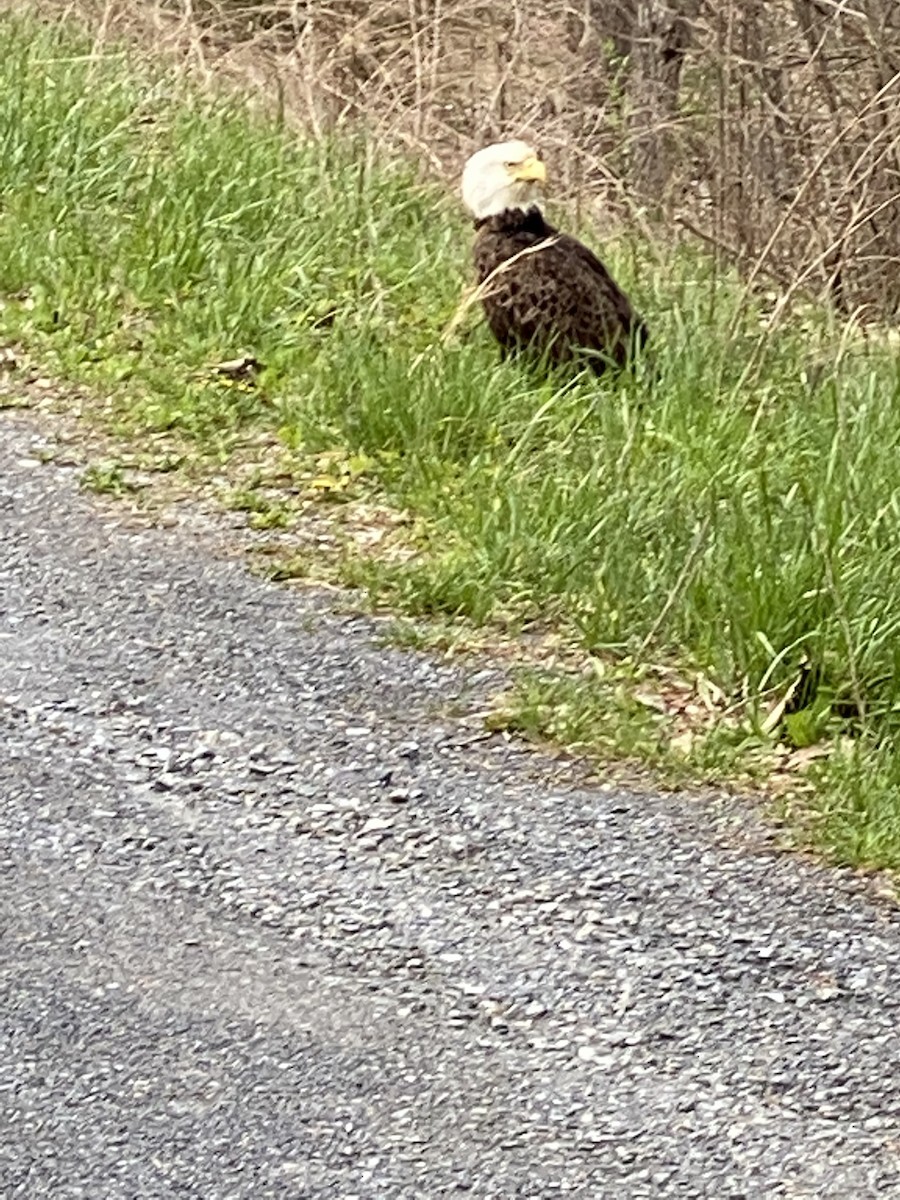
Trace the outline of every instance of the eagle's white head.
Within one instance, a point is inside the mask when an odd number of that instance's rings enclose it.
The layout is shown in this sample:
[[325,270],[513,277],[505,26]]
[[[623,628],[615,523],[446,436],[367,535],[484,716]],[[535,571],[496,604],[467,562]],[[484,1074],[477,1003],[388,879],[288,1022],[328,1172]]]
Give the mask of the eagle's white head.
[[462,195],[464,203],[477,221],[500,213],[508,209],[527,209],[536,204],[540,185],[546,181],[546,167],[534,149],[523,141],[514,140],[487,146],[470,157],[464,167],[462,178]]

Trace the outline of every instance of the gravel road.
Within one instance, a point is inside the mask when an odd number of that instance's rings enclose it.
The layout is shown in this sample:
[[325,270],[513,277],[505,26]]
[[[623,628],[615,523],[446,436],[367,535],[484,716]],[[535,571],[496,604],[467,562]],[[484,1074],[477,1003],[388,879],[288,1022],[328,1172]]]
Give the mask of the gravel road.
[[0,418],[0,982],[4,1050],[0,1064],[0,1193],[4,1198],[311,1197],[334,1200],[543,1197],[900,1197],[900,918],[852,876],[774,852],[765,839],[734,837],[735,815],[707,801],[631,794],[563,780],[558,765],[460,718],[493,680],[379,644],[371,621],[335,612],[328,594],[284,591],[250,576],[199,522],[171,530],[130,525],[124,510],[81,494],[73,471],[38,464],[34,421],[8,412]]

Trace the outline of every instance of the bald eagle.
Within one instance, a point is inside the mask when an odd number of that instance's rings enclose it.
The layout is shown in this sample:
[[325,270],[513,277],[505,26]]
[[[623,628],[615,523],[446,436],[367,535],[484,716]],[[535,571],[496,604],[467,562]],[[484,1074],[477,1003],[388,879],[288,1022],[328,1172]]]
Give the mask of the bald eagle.
[[474,262],[486,319],[504,354],[526,348],[555,365],[584,358],[598,375],[610,365],[624,366],[649,337],[647,327],[601,261],[583,243],[547,224],[536,202],[539,186],[546,181],[546,167],[534,150],[524,141],[511,141],[487,146],[468,158],[462,176],[462,196],[475,222]]

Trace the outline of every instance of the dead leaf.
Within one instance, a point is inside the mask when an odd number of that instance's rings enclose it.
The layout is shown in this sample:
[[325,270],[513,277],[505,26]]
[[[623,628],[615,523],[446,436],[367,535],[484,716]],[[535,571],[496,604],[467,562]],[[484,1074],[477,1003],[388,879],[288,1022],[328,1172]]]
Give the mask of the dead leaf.
[[634,700],[645,707],[664,714],[667,712],[667,707],[664,701],[658,694],[645,691],[636,691],[634,694]]
[[782,695],[771,707],[761,725],[762,732],[767,735],[772,734],[781,722],[786,708],[800,685],[803,676],[798,674]]
[[235,380],[254,381],[256,377],[264,368],[264,364],[252,356],[242,356],[231,360],[227,360],[213,365],[210,369],[218,375]]
[[790,770],[805,770],[813,762],[818,759],[826,758],[832,753],[833,747],[830,743],[820,743],[796,749],[786,756],[784,762],[785,767]]
[[669,747],[672,752],[686,758],[690,756],[695,742],[695,735],[692,731],[688,730],[671,739],[669,743]]

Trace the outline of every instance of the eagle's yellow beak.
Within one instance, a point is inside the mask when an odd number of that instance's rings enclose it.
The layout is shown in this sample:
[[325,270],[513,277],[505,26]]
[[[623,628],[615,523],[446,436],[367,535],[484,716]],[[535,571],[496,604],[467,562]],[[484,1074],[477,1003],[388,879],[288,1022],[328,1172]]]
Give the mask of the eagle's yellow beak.
[[546,170],[545,165],[537,156],[533,155],[525,159],[514,167],[512,174],[514,179],[518,182],[537,182],[544,183],[546,179]]

